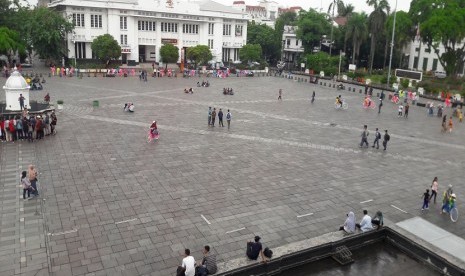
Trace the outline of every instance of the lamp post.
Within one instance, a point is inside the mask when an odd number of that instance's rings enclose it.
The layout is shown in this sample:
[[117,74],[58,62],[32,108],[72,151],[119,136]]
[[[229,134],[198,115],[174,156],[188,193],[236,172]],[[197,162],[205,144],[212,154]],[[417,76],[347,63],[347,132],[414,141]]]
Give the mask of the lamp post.
[[395,33],[396,22],[397,4],[397,0],[396,1],[394,12],[394,17],[393,26],[391,43],[390,56],[388,71],[387,88],[391,87],[390,86],[391,71],[392,61],[393,52]]
[[340,81],[341,68],[342,60],[342,56],[345,56],[345,53],[340,50],[339,66],[338,74],[338,78]]
[[76,54],[77,56],[76,41],[76,34],[74,33],[73,32],[72,41],[74,45],[74,66],[76,70],[77,68],[77,61]]

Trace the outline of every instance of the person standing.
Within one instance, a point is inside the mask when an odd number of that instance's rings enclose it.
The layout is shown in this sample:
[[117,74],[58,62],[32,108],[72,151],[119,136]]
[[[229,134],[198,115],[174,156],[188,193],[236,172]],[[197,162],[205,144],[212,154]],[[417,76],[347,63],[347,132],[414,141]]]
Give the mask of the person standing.
[[383,101],[380,97],[380,103],[378,108],[379,110],[378,109],[378,114],[380,114],[382,106],[383,106]]
[[212,115],[212,111],[211,107],[209,107],[208,114],[208,126],[212,125],[211,124]]
[[423,203],[421,211],[422,209],[422,211],[426,209],[426,210],[430,208],[428,206],[430,198],[429,189],[426,189],[426,192],[424,193],[422,197],[423,197]]
[[385,94],[383,89],[380,95],[380,99],[382,102],[385,98]]
[[278,100],[282,100],[282,89],[279,89],[278,95],[279,93],[278,97]]
[[438,177],[435,177],[433,180],[431,187],[431,195],[429,199],[430,201],[434,196],[434,204],[436,204],[436,200],[438,189]]
[[315,98],[315,91],[313,91],[312,96],[311,102],[313,105]]
[[213,108],[213,110],[211,114],[211,126],[214,127],[215,125],[216,113],[217,115],[216,110],[216,108]]
[[37,179],[38,173],[34,166],[35,165],[29,165],[28,168],[28,177],[32,187],[34,191],[33,192],[34,195],[37,196],[39,195],[37,187]]
[[24,104],[25,98],[21,93],[20,96],[18,99],[18,100],[20,104],[20,109],[23,110],[24,108]]
[[34,191],[29,180],[27,176],[27,172],[26,171],[22,171],[21,179],[21,183],[23,187],[23,199],[26,199],[26,192],[28,196],[28,198],[30,198],[31,189],[34,193]]
[[390,135],[388,134],[388,130],[385,130],[384,139],[383,137],[383,142],[384,152],[387,148],[387,144],[390,139]]
[[230,129],[230,125],[232,117],[232,115],[229,109],[228,110],[226,117],[228,127],[228,131]]
[[36,138],[37,140],[41,140],[43,137],[43,122],[40,116],[37,116],[35,128],[36,132]]
[[449,127],[449,131],[451,134],[453,127],[453,123],[452,116],[450,116],[449,123],[448,122]]
[[376,128],[375,137],[375,139],[372,147],[374,148],[376,144],[376,148],[379,149],[379,140],[381,139],[381,135],[379,131],[378,132],[378,128]]
[[219,126],[224,127],[223,120],[223,112],[221,108],[220,108],[218,113],[219,125]]
[[18,140],[23,139],[23,124],[22,119],[18,116],[16,120],[16,139]]
[[408,103],[406,103],[404,110],[404,117],[407,118],[408,118],[409,108],[410,107]]
[[367,125],[364,125],[364,130],[362,131],[361,138],[360,149],[365,143],[367,148],[369,146],[367,138],[368,138],[369,134],[368,130],[367,129]]
[[398,107],[398,117],[402,117],[403,115],[403,106],[401,102]]
[[57,122],[57,118],[55,113],[56,112],[52,111],[51,118],[51,125],[50,123],[51,130],[51,134],[54,135],[56,133],[55,130]]

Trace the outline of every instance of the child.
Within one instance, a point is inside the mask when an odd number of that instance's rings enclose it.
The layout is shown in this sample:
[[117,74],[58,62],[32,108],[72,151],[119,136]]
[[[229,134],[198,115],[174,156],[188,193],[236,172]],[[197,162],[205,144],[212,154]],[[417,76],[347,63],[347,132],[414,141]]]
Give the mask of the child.
[[426,209],[426,210],[430,208],[428,206],[430,198],[429,189],[426,189],[426,191],[423,195],[423,201],[424,199],[423,204],[421,211],[422,209],[422,211]]
[[403,115],[402,116],[403,110],[403,105],[401,104],[399,104],[398,111],[398,117],[402,117]]
[[450,116],[449,123],[449,131],[451,134],[453,126],[452,116]]
[[462,112],[460,110],[459,115],[459,122],[462,122],[463,116]]
[[32,187],[30,182],[27,176],[27,172],[26,171],[22,171],[21,180],[21,182],[23,186],[23,199],[26,199],[26,191],[29,199],[30,197],[30,192],[34,190]]

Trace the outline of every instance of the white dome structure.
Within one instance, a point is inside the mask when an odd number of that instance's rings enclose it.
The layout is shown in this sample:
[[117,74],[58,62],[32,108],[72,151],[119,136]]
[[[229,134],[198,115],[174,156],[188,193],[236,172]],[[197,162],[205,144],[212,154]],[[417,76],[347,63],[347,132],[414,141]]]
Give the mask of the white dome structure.
[[16,69],[13,71],[3,87],[5,91],[6,101],[6,110],[16,111],[20,111],[21,109],[20,103],[19,99],[21,95],[25,98],[24,101],[24,106],[29,107],[29,90],[30,86],[29,86],[24,78]]

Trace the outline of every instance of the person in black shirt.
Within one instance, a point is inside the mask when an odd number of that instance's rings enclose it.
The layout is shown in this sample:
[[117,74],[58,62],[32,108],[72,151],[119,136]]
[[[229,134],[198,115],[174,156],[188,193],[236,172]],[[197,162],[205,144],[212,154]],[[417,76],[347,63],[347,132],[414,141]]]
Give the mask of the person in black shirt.
[[247,249],[246,253],[249,259],[253,260],[257,260],[260,254],[263,262],[266,262],[266,259],[263,253],[263,249],[262,245],[259,241],[261,238],[259,236],[255,236],[254,240],[256,241],[254,242],[251,241],[247,242]]

